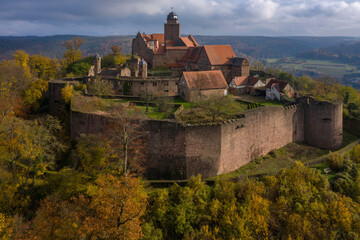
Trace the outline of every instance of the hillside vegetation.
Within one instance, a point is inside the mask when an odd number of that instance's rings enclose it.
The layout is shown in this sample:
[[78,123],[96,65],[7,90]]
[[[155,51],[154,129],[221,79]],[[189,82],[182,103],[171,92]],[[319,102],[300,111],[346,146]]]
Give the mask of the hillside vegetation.
[[[271,37],[249,36],[198,36],[194,36],[200,45],[230,44],[237,55],[245,55],[249,57],[258,59],[262,58],[287,57],[294,56],[302,52],[324,47],[332,46],[355,40],[354,38],[346,37]],[[31,54],[39,54],[54,58],[60,58],[64,50],[61,44],[66,41],[72,39],[77,36],[69,35],[55,35],[57,36],[33,37],[35,36],[17,37],[0,37],[0,58],[10,58],[15,51],[21,49]],[[79,36],[85,40],[85,44],[80,48],[84,56],[99,54],[102,55],[108,54],[111,50],[111,46],[118,45],[122,47],[124,53],[131,53],[131,41],[134,36],[105,36],[103,37]]]

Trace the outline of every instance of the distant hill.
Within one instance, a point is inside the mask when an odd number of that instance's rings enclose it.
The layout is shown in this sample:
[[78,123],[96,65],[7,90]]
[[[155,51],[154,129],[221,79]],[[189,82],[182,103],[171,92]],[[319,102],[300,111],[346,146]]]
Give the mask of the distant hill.
[[[237,56],[246,56],[253,59],[278,58],[291,57],[302,54],[304,52],[308,53],[315,49],[339,45],[345,45],[351,41],[355,41],[355,38],[345,37],[282,37],[240,36],[194,36],[197,41],[202,45],[207,44],[231,44]],[[24,50],[30,54],[39,54],[55,58],[61,58],[65,50],[62,46],[63,42],[77,36],[72,35],[55,35],[57,36],[34,37],[35,36],[13,37],[0,37],[0,59],[10,58],[15,51],[20,49]],[[110,52],[110,47],[116,44],[123,47],[123,52],[127,53],[131,53],[131,40],[134,36],[107,36],[103,37],[79,36],[85,39],[86,43],[80,48],[85,56],[94,55],[97,53],[104,55]]]
[[62,45],[62,43],[73,38],[78,37],[85,39],[85,44],[81,46],[81,50],[85,56],[94,55],[98,53],[102,55],[108,54],[111,50],[111,46],[115,45],[119,45],[123,48],[123,52],[127,53],[131,53],[131,40],[134,36],[112,36],[98,37],[86,36],[64,35],[55,35],[57,36],[34,37],[35,36],[13,37],[0,37],[0,59],[6,59],[10,58],[16,50],[23,50],[32,55],[35,54],[39,54],[53,58],[61,58],[66,50]]
[[353,38],[345,37],[269,37],[253,36],[255,37],[247,36],[196,36],[196,40],[201,44],[231,44],[236,54],[239,55],[242,53],[248,56],[256,59],[277,58],[293,57],[302,52],[312,50],[316,48],[335,45],[353,40]]
[[334,46],[318,48],[313,50],[304,52],[297,54],[297,57],[302,58],[322,60],[338,61],[339,62],[346,63],[354,65],[360,65],[360,41],[358,40],[359,41],[355,41],[344,43]]

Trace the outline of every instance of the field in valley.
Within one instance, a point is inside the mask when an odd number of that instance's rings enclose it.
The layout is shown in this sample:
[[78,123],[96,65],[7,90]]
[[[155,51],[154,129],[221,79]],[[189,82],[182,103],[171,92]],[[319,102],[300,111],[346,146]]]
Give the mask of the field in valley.
[[270,58],[265,60],[266,62],[266,66],[269,67],[280,68],[287,71],[294,72],[302,72],[300,71],[308,72],[310,71],[319,74],[324,74],[339,78],[341,78],[346,74],[353,74],[360,73],[360,69],[355,66],[350,65],[341,63],[333,62],[325,60],[313,60],[307,59],[287,58],[283,59],[277,58]]

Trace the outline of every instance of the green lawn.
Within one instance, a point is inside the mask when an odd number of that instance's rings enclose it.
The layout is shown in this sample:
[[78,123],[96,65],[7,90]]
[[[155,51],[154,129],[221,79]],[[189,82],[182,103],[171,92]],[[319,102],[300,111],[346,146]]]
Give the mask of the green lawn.
[[192,104],[191,102],[184,101],[184,100],[178,97],[176,97],[173,101],[174,104],[179,104],[183,105],[185,109],[187,109],[191,108]]
[[164,119],[165,119],[165,113],[161,112],[158,112],[156,107],[152,107],[150,106],[148,107],[148,111],[146,114],[146,106],[136,106],[136,108],[140,109],[144,112],[146,116],[151,117],[149,118],[157,120]]

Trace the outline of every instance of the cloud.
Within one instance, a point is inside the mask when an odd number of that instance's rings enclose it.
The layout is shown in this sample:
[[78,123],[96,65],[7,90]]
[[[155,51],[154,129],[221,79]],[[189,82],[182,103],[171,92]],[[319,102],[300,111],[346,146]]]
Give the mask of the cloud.
[[123,34],[135,34],[138,30],[148,32],[162,32],[167,13],[174,7],[175,11],[179,16],[182,32],[195,34],[228,35],[324,35],[331,36],[340,35],[359,36],[360,20],[360,0],[241,0],[151,0],[105,0],[101,1],[95,0],[12,0],[0,0],[0,35],[46,35],[67,33],[72,34],[102,35]]

